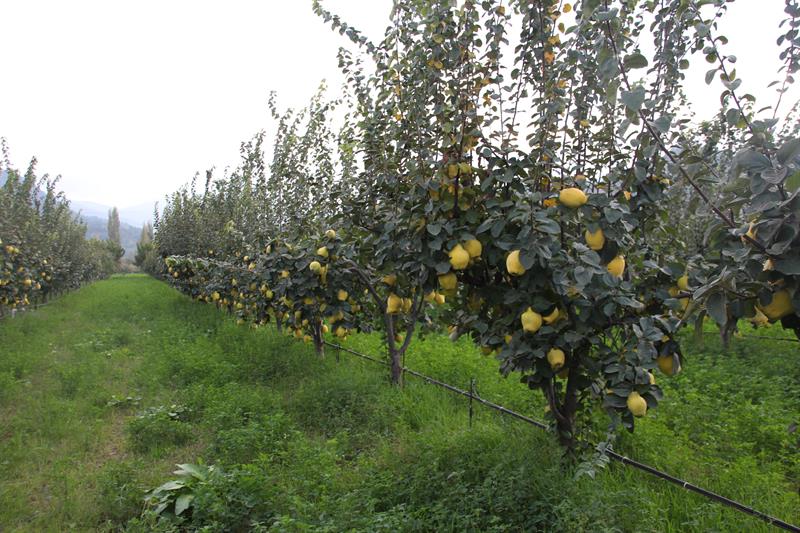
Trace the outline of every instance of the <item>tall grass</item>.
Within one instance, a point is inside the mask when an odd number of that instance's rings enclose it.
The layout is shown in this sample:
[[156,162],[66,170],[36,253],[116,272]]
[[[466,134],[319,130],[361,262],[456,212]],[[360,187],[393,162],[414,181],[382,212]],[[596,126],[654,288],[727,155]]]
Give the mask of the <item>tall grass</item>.
[[[160,283],[142,276],[124,276],[91,285],[41,310],[0,325],[0,531],[109,530],[168,531],[174,528],[271,531],[767,531],[763,523],[617,464],[576,480],[574,467],[564,466],[553,436],[479,407],[470,427],[466,401],[410,377],[403,390],[388,386],[384,368],[342,354],[338,363],[333,350],[320,360],[309,346],[281,336],[268,327],[257,330],[239,326],[210,306],[194,303]],[[794,344],[738,338],[726,354],[710,334],[702,347],[688,339],[686,371],[672,379],[660,377],[667,399],[616,446],[620,451],[790,521],[800,522],[798,442],[788,428],[800,412],[800,372]],[[473,377],[482,396],[541,419],[543,400],[511,378],[502,379],[495,364],[467,343],[433,335],[413,343],[406,365],[466,389]],[[170,479],[175,462],[216,463],[224,473],[198,488],[191,516],[180,524],[141,514],[144,491]],[[380,355],[380,339],[374,335],[356,335],[347,345]]]

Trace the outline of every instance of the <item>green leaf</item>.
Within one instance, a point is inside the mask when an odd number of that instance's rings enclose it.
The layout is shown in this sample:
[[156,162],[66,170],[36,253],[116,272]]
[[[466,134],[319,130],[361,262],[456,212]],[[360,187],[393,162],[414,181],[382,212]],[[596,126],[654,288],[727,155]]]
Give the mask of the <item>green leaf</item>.
[[800,189],[800,170],[788,177],[784,184],[784,188],[791,193]]
[[698,344],[702,344],[703,340],[703,322],[706,315],[706,311],[700,311],[697,316],[695,320],[694,327],[693,341]]
[[438,275],[439,274],[445,274],[449,272],[451,268],[450,261],[446,260],[436,264],[435,269]]
[[606,88],[606,97],[608,102],[612,104],[616,102],[617,98],[617,95],[619,87],[619,81],[615,80],[608,84]]
[[625,56],[623,63],[624,68],[629,69],[635,69],[644,68],[648,66],[648,60],[639,52]]
[[705,24],[699,22],[697,23],[696,23],[694,27],[697,32],[698,36],[703,37],[705,37],[709,32],[709,27]]
[[440,233],[442,228],[442,224],[440,223],[429,223],[431,224],[427,224],[426,228],[429,234],[436,236]]
[[724,326],[727,322],[727,299],[725,293],[721,292],[716,292],[709,296],[706,302],[706,308],[709,314],[719,326]]
[[628,109],[634,112],[638,112],[641,108],[645,99],[645,91],[644,87],[639,86],[630,91],[621,90],[621,99],[622,101]]
[[730,127],[735,127],[739,121],[741,115],[740,114],[739,110],[735,108],[730,108],[725,114],[726,121]]
[[173,480],[165,483],[157,488],[154,492],[167,491],[171,491],[175,490],[182,489],[185,485],[184,481],[180,480]]
[[547,233],[552,235],[556,235],[560,233],[561,229],[559,224],[554,220],[544,217],[537,217],[537,223],[535,229],[540,232]]
[[771,166],[771,162],[767,157],[753,149],[746,149],[736,154],[734,159],[735,163],[742,167],[744,170],[760,172]]
[[537,257],[535,252],[524,250],[520,254],[520,262],[526,270],[532,268],[536,261]]
[[786,275],[800,275],[800,256],[795,255],[790,257],[778,259],[774,260],[774,269]]
[[800,138],[792,138],[785,142],[776,153],[777,160],[783,165],[791,162],[800,155]]
[[731,91],[734,91],[741,85],[742,81],[741,79],[735,79],[737,80],[729,81],[723,81],[723,85],[728,89]]
[[616,17],[618,12],[618,8],[611,8],[613,9],[597,11],[595,14],[596,19],[600,22],[604,22],[609,21]]
[[191,504],[192,500],[194,499],[194,495],[190,494],[183,494],[178,496],[175,502],[175,515],[178,516],[188,509]]

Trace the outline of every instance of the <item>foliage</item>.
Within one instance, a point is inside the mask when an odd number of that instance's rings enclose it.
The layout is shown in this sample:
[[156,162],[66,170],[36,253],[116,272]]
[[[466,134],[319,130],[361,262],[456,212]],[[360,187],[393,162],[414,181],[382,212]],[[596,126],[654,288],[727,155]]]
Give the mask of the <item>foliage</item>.
[[69,211],[69,203],[56,188],[58,180],[45,175],[38,179],[35,173],[36,159],[32,160],[24,175],[11,167],[7,146],[2,140],[3,159],[0,163],[0,172],[7,172],[7,179],[0,189],[0,317],[9,310],[28,306],[35,302],[41,302],[53,294],[75,288],[86,282],[110,275],[116,261],[112,247],[104,243],[85,239],[86,227]]
[[[373,42],[315,1],[314,11],[356,46],[338,54],[347,81],[344,99],[326,104],[320,91],[303,112],[280,114],[270,101],[278,127],[271,165],[264,163],[261,134],[242,146],[242,165],[216,182],[209,172],[202,195],[192,185],[173,194],[157,224],[155,241],[172,283],[195,298],[215,303],[260,326],[271,317],[323,351],[322,332],[383,331],[392,381],[401,383],[403,360],[415,332],[449,328],[452,337],[466,336],[498,360],[504,376],[516,371],[530,389],[541,392],[550,407],[548,417],[568,452],[576,453],[598,409],[607,412],[612,435],[656,407],[664,395],[655,370],[674,376],[683,364],[677,333],[691,321],[712,315],[727,340],[743,318],[797,328],[799,253],[796,120],[778,130],[777,105],[768,119],[753,110],[754,96],[739,94],[734,62],[716,28],[729,2],[664,1],[660,2],[481,2],[395,2],[383,41]],[[699,56],[713,66],[705,78],[723,83],[718,122],[693,127],[681,91],[685,69]],[[797,68],[792,29],[781,37],[785,89]],[[329,114],[341,102],[351,109],[338,136],[333,136]],[[698,205],[703,207],[692,222],[669,223]],[[796,27],[798,9],[788,0],[785,24]]]
[[[0,420],[5,436],[0,442],[0,524],[12,530],[61,531],[70,529],[110,531],[251,530],[291,527],[320,531],[503,530],[593,531],[666,530],[768,531],[766,524],[615,463],[590,478],[574,479],[575,466],[561,464],[559,446],[554,436],[478,407],[470,427],[466,400],[409,377],[403,389],[386,386],[381,367],[344,354],[317,358],[309,345],[291,341],[270,328],[251,329],[237,326],[233,318],[181,295],[164,284],[143,276],[117,276],[66,295],[41,311],[0,323],[0,375],[11,374],[16,384],[0,401]],[[704,347],[687,338],[683,343],[693,370],[661,382],[666,394],[658,410],[639,423],[635,435],[623,435],[616,451],[797,524],[796,486],[800,469],[796,433],[789,433],[800,409],[795,344],[734,336],[727,357],[720,358],[721,342],[709,335]],[[445,335],[432,334],[414,343],[405,361],[412,368],[466,389],[472,377],[481,396],[540,420],[545,400],[497,373],[495,364],[464,338],[452,343]],[[126,437],[126,427],[140,409],[107,406],[112,395],[141,397],[141,407],[184,405],[187,424],[193,426],[193,438],[182,445],[135,453]],[[174,478],[175,463],[202,463],[226,473],[196,492],[204,503],[182,523],[141,514],[145,492]],[[350,334],[346,346],[374,354],[382,348],[381,335]],[[75,367],[76,395],[64,397],[56,370]],[[778,325],[758,329],[758,335],[786,337]],[[605,418],[598,412],[594,423],[602,430]]]
[[143,226],[140,238],[137,244],[136,253],[134,259],[134,264],[142,269],[146,271],[151,271],[153,261],[156,260],[156,255],[155,246],[153,242],[153,226],[148,222]]
[[145,452],[183,444],[190,441],[194,435],[194,432],[189,424],[185,423],[186,413],[185,407],[177,405],[168,406],[160,406],[151,408],[140,414],[128,424],[127,429],[131,446],[134,451]]
[[119,246],[121,241],[120,240],[120,222],[118,209],[115,207],[109,210],[108,215],[107,230],[108,240],[115,243]]

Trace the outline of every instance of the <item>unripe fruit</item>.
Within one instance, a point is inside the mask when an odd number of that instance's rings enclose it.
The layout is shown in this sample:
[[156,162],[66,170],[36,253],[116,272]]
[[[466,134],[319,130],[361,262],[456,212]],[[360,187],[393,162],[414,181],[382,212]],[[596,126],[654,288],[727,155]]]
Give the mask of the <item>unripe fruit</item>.
[[440,275],[438,277],[439,284],[442,289],[451,291],[456,289],[458,281],[457,276],[451,272],[446,274]]
[[476,239],[470,239],[464,243],[464,248],[468,253],[470,258],[474,259],[481,256],[482,250],[482,245],[480,241]]
[[449,252],[450,262],[451,265],[454,270],[463,270],[468,266],[470,258],[469,254],[460,244],[456,244],[454,248]]
[[312,261],[309,265],[309,268],[312,272],[319,273],[320,270],[322,266],[320,262],[316,261]]
[[788,291],[784,289],[774,293],[769,304],[760,308],[768,318],[773,321],[778,320],[794,312],[794,309],[791,297]]
[[618,278],[622,278],[625,268],[625,260],[624,256],[618,255],[607,264],[607,269],[614,277]]
[[327,258],[329,254],[327,247],[324,246],[319,248],[316,252],[316,254],[320,256],[320,257]]
[[520,275],[524,274],[526,270],[520,261],[520,250],[514,250],[507,256],[506,263],[507,270],[509,274],[514,275]]
[[583,205],[587,202],[588,198],[584,192],[577,188],[574,187],[568,188],[562,190],[559,195],[559,202],[569,208],[577,208]]
[[560,315],[559,309],[557,307],[553,309],[553,311],[548,315],[543,317],[544,322],[549,325],[557,321]]
[[656,361],[659,368],[665,375],[670,376],[674,376],[680,369],[680,365],[676,370],[674,363],[674,355],[665,355],[657,357]]
[[534,311],[529,307],[521,316],[521,323],[524,331],[532,333],[536,333],[541,327],[543,321],[542,316],[538,313]]
[[387,314],[395,314],[399,313],[402,308],[403,302],[402,298],[393,293],[388,296],[387,303]]
[[330,229],[326,231],[325,234],[326,237],[331,239],[336,237],[336,231],[332,229]]
[[585,233],[585,239],[588,246],[593,250],[598,251],[602,250],[606,240],[602,229],[598,228],[596,232],[591,232],[587,229]]
[[689,279],[687,274],[682,275],[677,281],[677,287],[681,290],[686,292],[689,288]]
[[646,415],[647,409],[647,404],[644,398],[643,399],[638,392],[634,391],[627,397],[627,406],[629,410],[634,416],[638,417],[642,417]]
[[547,360],[550,365],[552,370],[556,371],[564,365],[565,361],[565,354],[562,349],[556,348],[551,348],[547,354]]

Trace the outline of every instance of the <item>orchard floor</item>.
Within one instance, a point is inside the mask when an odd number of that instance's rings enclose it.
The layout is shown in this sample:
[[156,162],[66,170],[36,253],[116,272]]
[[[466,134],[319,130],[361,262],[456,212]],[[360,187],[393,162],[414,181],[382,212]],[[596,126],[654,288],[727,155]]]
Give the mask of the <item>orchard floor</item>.
[[[403,391],[388,386],[382,368],[331,351],[321,360],[310,347],[264,328],[254,330],[239,325],[213,307],[191,301],[160,282],[139,274],[94,283],[35,312],[0,321],[0,531],[170,531],[183,529],[217,531],[769,531],[760,521],[615,463],[575,479],[577,467],[563,467],[553,436],[478,407],[470,428],[466,401],[410,378]],[[800,432],[789,428],[800,421],[800,344],[766,339],[736,339],[726,354],[712,332],[700,346],[687,335],[685,372],[672,379],[657,375],[666,399],[615,446],[623,453],[795,524],[800,522]],[[412,343],[406,365],[464,388],[474,376],[482,396],[542,419],[542,399],[511,378],[501,379],[494,361],[480,356],[469,344],[432,336]],[[191,519],[176,525],[143,512],[143,493],[171,479],[176,463],[216,464],[219,472],[196,489]],[[358,335],[347,341],[351,347],[380,354],[376,336]],[[790,337],[776,328],[744,334]]]

